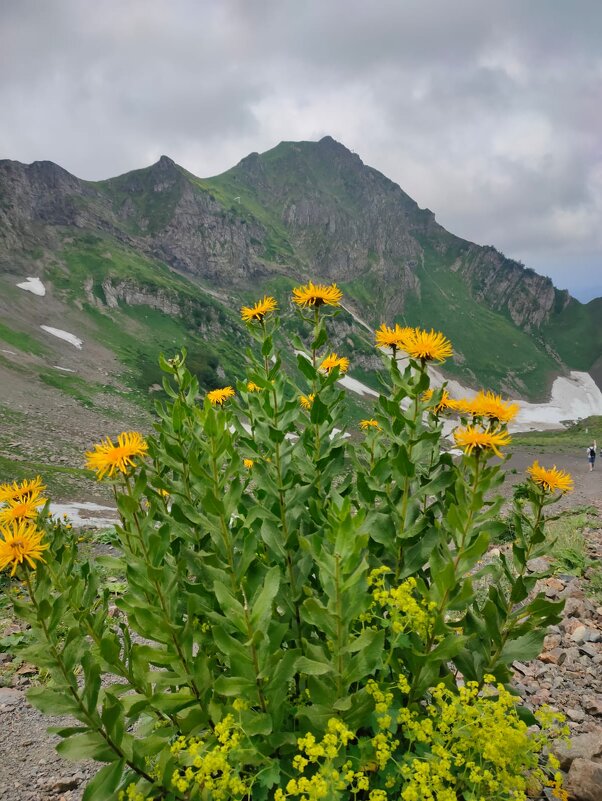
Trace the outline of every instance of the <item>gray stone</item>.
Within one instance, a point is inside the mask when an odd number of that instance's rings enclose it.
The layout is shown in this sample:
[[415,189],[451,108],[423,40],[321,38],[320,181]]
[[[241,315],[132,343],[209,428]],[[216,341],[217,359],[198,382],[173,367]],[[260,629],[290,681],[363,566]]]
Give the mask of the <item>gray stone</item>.
[[550,567],[550,563],[548,559],[544,557],[538,557],[528,561],[527,566],[528,570],[533,573],[547,573]]
[[563,612],[566,617],[582,617],[585,611],[583,602],[579,599],[572,597],[567,598]]
[[576,758],[572,763],[567,778],[565,786],[570,798],[576,801],[602,801],[602,765],[582,758]]
[[4,688],[0,688],[0,707],[8,708],[12,708],[17,705],[23,700],[24,696],[23,692],[13,688],[2,687]]
[[589,714],[597,716],[602,716],[602,698],[596,697],[584,697],[582,701],[582,705],[586,712]]
[[592,731],[576,736],[568,743],[558,741],[553,744],[551,749],[555,756],[559,759],[561,769],[567,771],[574,759],[585,759],[591,761],[602,763],[602,726],[596,726]]

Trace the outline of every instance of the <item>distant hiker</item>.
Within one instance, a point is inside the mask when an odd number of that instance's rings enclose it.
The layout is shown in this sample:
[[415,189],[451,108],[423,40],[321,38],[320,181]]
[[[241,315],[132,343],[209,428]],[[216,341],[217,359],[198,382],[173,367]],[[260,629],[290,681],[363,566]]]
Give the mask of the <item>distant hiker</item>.
[[593,471],[596,457],[597,445],[596,441],[594,439],[593,445],[588,446],[587,451],[587,456],[589,464],[589,468],[590,472]]

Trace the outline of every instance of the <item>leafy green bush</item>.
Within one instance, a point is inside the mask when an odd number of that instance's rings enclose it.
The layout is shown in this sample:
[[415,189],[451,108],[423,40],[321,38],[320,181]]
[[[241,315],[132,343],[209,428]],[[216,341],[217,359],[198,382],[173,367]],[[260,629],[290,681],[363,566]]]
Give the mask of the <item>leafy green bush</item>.
[[[467,453],[457,460],[441,448],[443,392],[428,393],[427,362],[447,347],[437,335],[406,329],[391,332],[392,357],[384,356],[389,380],[358,443],[341,430],[346,395],[337,382],[347,361],[327,352],[326,307],[339,303],[333,293],[308,316],[313,328],[311,354],[299,353],[296,380],[285,373],[273,344],[276,311],[261,301],[246,317],[259,351],[247,354],[247,375],[237,388],[216,389],[203,399],[183,356],[162,362],[169,401],[159,405],[156,433],[146,441],[134,433],[101,443],[88,456],[88,464],[113,483],[122,524],[116,528],[122,555],[103,558],[126,575],[127,588],[117,600],[102,586],[96,562],[79,558],[77,538],[67,528],[42,519],[48,550],[37,553],[35,571],[7,533],[3,564],[13,564],[29,587],[29,599],[14,605],[36,634],[26,658],[49,671],[51,684],[29,691],[30,701],[44,713],[73,715],[78,724],[60,730],[59,753],[74,759],[92,758],[106,763],[85,791],[85,801],[120,799],[340,799],[461,801],[523,799],[558,767],[544,755],[547,738],[558,731],[558,718],[545,710],[534,719],[507,689],[512,661],[538,655],[547,625],[558,621],[562,605],[531,594],[536,581],[526,562],[544,552],[544,508],[556,498],[537,470],[515,510],[513,553],[482,569],[479,564],[497,530],[501,499],[490,500],[504,476],[489,458],[509,439],[497,413],[476,413],[455,434]],[[490,583],[486,599],[478,602],[472,584],[486,575]],[[403,367],[395,357],[399,349],[411,355]]]

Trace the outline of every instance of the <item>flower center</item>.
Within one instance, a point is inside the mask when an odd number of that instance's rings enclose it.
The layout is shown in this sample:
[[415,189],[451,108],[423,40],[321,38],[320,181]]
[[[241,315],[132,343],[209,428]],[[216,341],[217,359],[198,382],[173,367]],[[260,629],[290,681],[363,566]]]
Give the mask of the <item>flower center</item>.
[[24,554],[27,550],[27,546],[23,539],[18,538],[13,540],[10,544],[10,547],[13,552],[14,556],[13,558],[17,559],[21,561]]

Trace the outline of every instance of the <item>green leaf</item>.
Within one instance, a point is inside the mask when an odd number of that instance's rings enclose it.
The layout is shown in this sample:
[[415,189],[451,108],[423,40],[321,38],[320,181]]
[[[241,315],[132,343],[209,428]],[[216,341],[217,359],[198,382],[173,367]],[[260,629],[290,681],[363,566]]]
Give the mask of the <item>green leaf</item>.
[[509,664],[517,660],[523,661],[527,661],[538,656],[541,651],[545,634],[545,630],[531,631],[515,639],[506,642],[500,656],[500,660],[506,664]]
[[313,424],[320,425],[326,421],[329,417],[329,408],[320,398],[317,394],[312,403],[310,413],[310,419]]
[[299,673],[307,675],[321,675],[332,672],[332,667],[330,664],[310,659],[302,655],[297,661],[296,668]]
[[263,626],[267,618],[269,618],[272,608],[272,604],[279,588],[280,582],[280,570],[277,566],[273,566],[267,573],[265,577],[263,586],[252,606],[251,621],[253,628],[258,628]]
[[301,372],[305,377],[308,381],[312,382],[316,379],[317,373],[311,362],[304,354],[297,354],[297,363],[299,368]]
[[233,677],[221,676],[216,679],[214,686],[215,692],[228,697],[235,696],[244,696],[251,691],[256,691],[256,685],[254,681],[238,677]]
[[78,761],[86,759],[91,759],[103,762],[112,762],[117,756],[115,752],[107,743],[101,735],[96,732],[91,731],[84,733],[75,735],[64,740],[57,745],[56,749],[58,753],[67,758],[74,761]]
[[61,690],[48,689],[43,687],[37,687],[29,690],[26,695],[28,700],[33,706],[44,714],[55,715],[72,714],[79,709],[78,704],[67,689]]
[[124,770],[125,760],[121,759],[100,769],[93,778],[87,785],[82,797],[82,801],[107,801],[118,788]]

